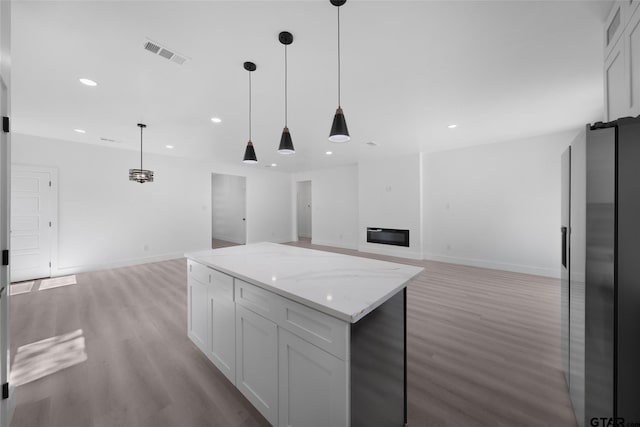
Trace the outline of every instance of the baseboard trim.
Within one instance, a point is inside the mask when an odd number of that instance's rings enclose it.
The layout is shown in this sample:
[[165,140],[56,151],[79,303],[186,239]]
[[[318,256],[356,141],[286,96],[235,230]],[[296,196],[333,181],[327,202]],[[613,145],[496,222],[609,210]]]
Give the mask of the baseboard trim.
[[377,245],[375,246],[366,244],[362,244],[358,247],[358,251],[363,252],[390,256],[410,259],[419,260],[423,259],[422,253],[413,251],[403,248],[397,247],[390,245]]
[[131,266],[164,261],[184,257],[184,252],[172,252],[148,257],[129,259],[110,262],[99,264],[90,264],[68,267],[59,267],[52,270],[52,277],[95,271]]
[[314,240],[312,237],[311,244],[324,246],[335,247],[344,249],[348,249],[357,250],[357,246],[343,243],[335,242],[322,241]]
[[548,268],[523,265],[497,262],[493,261],[485,260],[464,258],[433,254],[425,254],[424,260],[438,261],[447,263],[471,266],[499,270],[521,273],[553,278],[560,278],[560,269],[558,268],[557,270]]

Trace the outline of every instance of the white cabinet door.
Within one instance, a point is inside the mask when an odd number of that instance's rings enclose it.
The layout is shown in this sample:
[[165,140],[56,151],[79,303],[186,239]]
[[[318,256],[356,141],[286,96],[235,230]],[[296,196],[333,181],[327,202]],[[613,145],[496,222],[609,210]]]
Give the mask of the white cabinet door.
[[208,285],[189,277],[188,284],[188,336],[198,347],[202,351],[206,354],[208,346],[207,338],[208,334]]
[[209,358],[224,375],[235,385],[235,342],[236,338],[235,325],[235,304],[233,300],[224,297],[220,292],[216,292],[216,285],[214,281],[209,290],[209,312],[210,320],[209,351],[206,353]]
[[307,342],[280,327],[278,331],[279,337],[279,414],[280,426],[295,427],[338,427],[350,425],[348,406],[348,372],[346,362]]
[[275,323],[237,304],[236,309],[236,386],[245,396],[263,415],[272,425],[278,425],[278,398],[277,327]]
[[[630,115],[635,116],[640,115],[640,11],[636,11],[625,30],[624,36],[626,45],[627,61],[627,66],[629,75],[630,91]],[[633,4],[634,9],[638,4]]]
[[629,115],[630,97],[629,85],[627,77],[627,71],[625,63],[624,42],[624,38],[620,38],[616,43],[605,63],[605,68],[604,66],[606,115],[609,121]]
[[627,5],[623,0],[613,5],[609,14],[605,22],[604,31],[604,39],[605,53],[604,57],[607,58],[611,53],[613,47],[619,39],[623,32],[626,22],[628,22]]

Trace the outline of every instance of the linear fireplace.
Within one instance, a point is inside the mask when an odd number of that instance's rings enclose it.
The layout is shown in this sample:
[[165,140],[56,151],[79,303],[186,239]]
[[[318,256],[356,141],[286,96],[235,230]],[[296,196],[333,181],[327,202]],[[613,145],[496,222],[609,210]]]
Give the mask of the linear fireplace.
[[409,247],[409,230],[393,229],[371,227],[367,227],[367,242],[372,243],[384,244],[400,246]]

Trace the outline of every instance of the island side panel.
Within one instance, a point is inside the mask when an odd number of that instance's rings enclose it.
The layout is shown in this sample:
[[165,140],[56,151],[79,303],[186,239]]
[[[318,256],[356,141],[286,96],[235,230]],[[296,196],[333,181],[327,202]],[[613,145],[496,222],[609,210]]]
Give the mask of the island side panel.
[[406,287],[359,321],[351,325],[351,427],[400,427],[406,425]]

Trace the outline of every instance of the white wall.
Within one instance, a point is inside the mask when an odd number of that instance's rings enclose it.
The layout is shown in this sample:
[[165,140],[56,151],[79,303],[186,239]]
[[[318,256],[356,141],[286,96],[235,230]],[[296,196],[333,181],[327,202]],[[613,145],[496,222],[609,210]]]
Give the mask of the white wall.
[[[146,165],[156,172],[156,183],[140,184],[128,181],[127,172],[137,162],[136,152],[16,134],[13,138],[13,163],[56,167],[59,171],[59,240],[57,273],[61,274],[176,257],[187,251],[210,248],[211,224],[211,172],[247,176],[247,242],[294,240],[296,235],[296,182],[312,180],[313,243],[415,258],[424,253],[424,258],[553,276],[558,276],[559,192],[560,154],[577,132],[570,131],[538,138],[435,153],[423,156],[419,154],[343,167],[293,174],[262,170],[240,165],[226,165],[151,154],[145,154]],[[410,248],[366,244],[366,226],[410,229],[412,243]]]
[[[359,251],[378,253],[417,259],[422,259],[423,255],[422,240],[423,236],[422,225],[423,194],[422,187],[422,154],[418,153],[409,156],[362,162],[358,164],[359,200],[359,226],[358,230],[359,242]],[[402,229],[408,229],[410,236],[410,247],[404,247],[376,244],[366,242],[366,227]]]
[[518,141],[485,145],[429,154],[426,159],[425,184],[426,213],[425,218],[425,236],[426,258],[444,261],[555,277],[559,277],[560,243],[560,155],[579,131],[574,130]]
[[[297,182],[310,180],[312,189],[312,243],[316,244],[353,249],[357,249],[358,245],[358,169],[356,165],[293,174],[292,179],[292,193],[297,194]],[[297,232],[297,220],[292,227],[294,237]],[[297,207],[294,199],[291,210],[295,214]]]
[[155,171],[155,182],[142,184],[128,181],[128,169],[136,166],[136,152],[92,145],[14,134],[12,163],[56,167],[59,171],[59,210],[58,265],[52,267],[57,274],[62,274],[179,257],[186,251],[211,248],[211,172],[247,175],[247,238],[249,243],[264,240],[279,241],[290,240],[291,211],[290,175],[278,172],[254,170],[249,167],[222,165],[153,154],[145,154],[145,166]]

